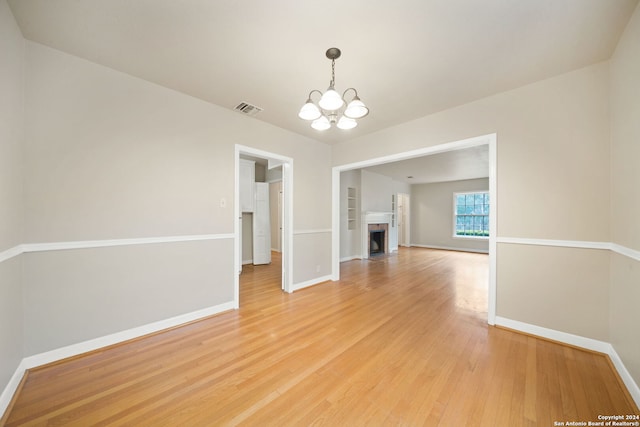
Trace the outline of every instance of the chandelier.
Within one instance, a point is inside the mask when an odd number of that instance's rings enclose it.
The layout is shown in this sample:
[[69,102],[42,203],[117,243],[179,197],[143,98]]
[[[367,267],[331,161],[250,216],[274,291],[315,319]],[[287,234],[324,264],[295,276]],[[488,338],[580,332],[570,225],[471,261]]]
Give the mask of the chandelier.
[[[332,125],[336,125],[341,130],[351,129],[357,126],[357,120],[369,114],[369,110],[358,96],[356,89],[352,88],[346,89],[341,96],[335,89],[335,60],[340,57],[341,51],[337,48],[331,48],[326,51],[327,58],[331,60],[331,77],[329,88],[323,93],[318,90],[312,90],[309,94],[306,102],[299,111],[298,115],[301,119],[312,121],[311,127],[317,130],[321,131],[329,129]],[[353,91],[353,96],[348,104],[344,99],[349,91]],[[311,98],[314,93],[318,93],[321,96],[317,104]]]

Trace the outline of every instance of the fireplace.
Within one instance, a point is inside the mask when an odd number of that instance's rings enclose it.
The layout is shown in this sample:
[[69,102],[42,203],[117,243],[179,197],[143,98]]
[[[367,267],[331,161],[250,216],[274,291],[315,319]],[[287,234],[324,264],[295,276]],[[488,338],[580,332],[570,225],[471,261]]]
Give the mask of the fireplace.
[[385,230],[379,231],[371,231],[369,239],[369,252],[370,256],[380,254],[384,254]]
[[388,252],[388,224],[384,223],[378,223],[374,224],[368,224],[368,255],[371,256],[384,254]]

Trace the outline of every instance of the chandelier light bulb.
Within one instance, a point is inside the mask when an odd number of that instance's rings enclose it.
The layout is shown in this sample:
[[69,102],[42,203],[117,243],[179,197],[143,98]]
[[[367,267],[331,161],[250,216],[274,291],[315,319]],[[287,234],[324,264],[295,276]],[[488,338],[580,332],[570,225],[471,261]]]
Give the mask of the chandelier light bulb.
[[353,119],[345,116],[342,116],[339,120],[337,124],[338,129],[346,130],[354,128],[357,126],[357,122]]
[[322,114],[319,108],[312,102],[310,98],[306,102],[302,107],[298,115],[301,119],[308,120],[315,120],[319,118]]
[[338,92],[334,90],[331,86],[322,96],[319,102],[319,106],[323,109],[329,111],[334,111],[340,109],[344,105],[344,101]]
[[311,126],[313,129],[321,131],[329,129],[331,125],[327,117],[325,116],[321,116],[321,117],[317,119],[312,122]]
[[346,110],[344,111],[344,115],[349,118],[353,119],[357,119],[361,118],[365,116],[369,113],[368,109],[362,101],[356,96],[347,106]]

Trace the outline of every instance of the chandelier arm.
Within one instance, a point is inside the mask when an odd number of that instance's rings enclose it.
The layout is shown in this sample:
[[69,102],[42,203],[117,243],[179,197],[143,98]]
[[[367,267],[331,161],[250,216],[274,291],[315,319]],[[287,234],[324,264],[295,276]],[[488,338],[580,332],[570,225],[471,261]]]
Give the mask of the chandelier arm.
[[349,88],[348,88],[344,91],[342,96],[344,100],[347,92],[350,90],[351,90],[355,93],[355,97],[358,97],[358,94],[356,89],[351,87]]
[[319,93],[320,95],[321,96],[322,96],[322,92],[320,90],[314,89],[309,92],[308,99],[311,100],[311,95],[315,92]]

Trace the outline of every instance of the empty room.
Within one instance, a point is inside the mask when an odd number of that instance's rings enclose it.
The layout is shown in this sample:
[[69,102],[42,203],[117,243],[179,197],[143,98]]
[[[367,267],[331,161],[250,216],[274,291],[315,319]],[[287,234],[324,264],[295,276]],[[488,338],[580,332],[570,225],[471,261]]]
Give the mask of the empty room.
[[0,425],[364,425],[495,426],[640,425],[640,18],[639,0],[410,1],[236,2],[225,0],[148,1],[0,0]]

